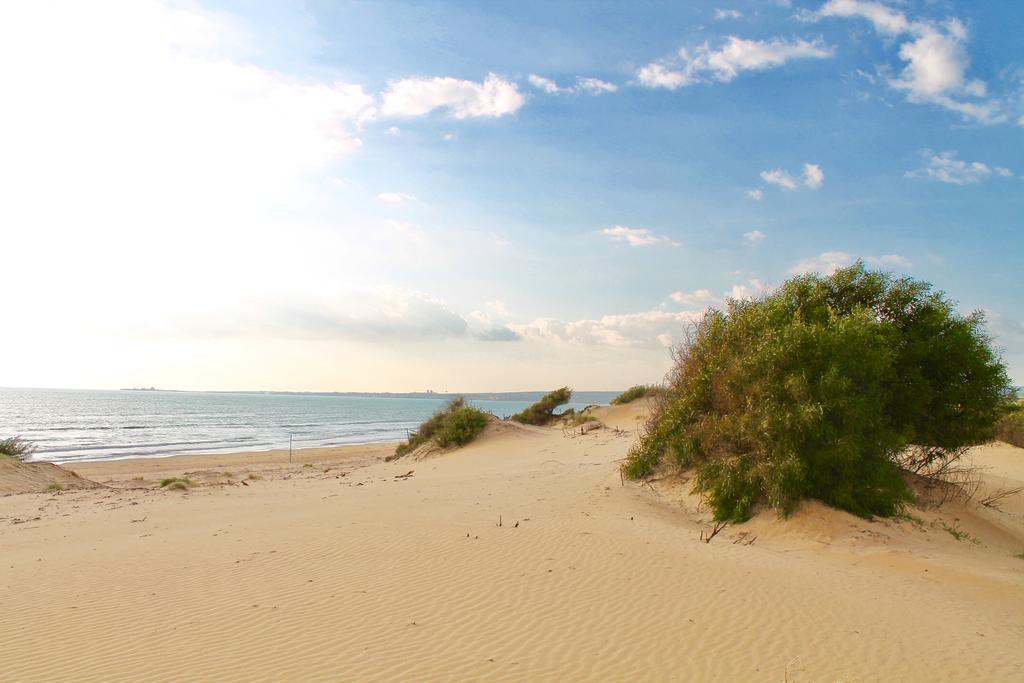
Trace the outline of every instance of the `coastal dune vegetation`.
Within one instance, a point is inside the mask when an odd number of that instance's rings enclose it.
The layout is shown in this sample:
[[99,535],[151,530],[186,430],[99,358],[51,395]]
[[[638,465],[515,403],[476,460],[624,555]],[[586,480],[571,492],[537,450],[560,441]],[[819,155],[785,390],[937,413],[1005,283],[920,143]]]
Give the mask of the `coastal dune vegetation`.
[[465,445],[478,436],[486,426],[490,418],[487,413],[467,404],[464,397],[456,397],[421,424],[417,430],[410,435],[406,442],[400,443],[391,459],[402,457],[429,443],[443,449]]
[[654,397],[662,397],[665,393],[665,389],[660,385],[639,384],[635,385],[624,391],[610,401],[610,405],[624,405],[641,398]]
[[729,301],[726,311],[709,310],[690,333],[687,343],[677,348],[665,399],[656,406],[639,442],[630,450],[622,472],[633,479],[645,478],[662,464],[694,472],[694,490],[702,495],[717,520],[743,522],[762,501],[785,517],[804,499],[812,498],[861,516],[897,514],[913,497],[905,472],[926,475],[946,471],[970,446],[992,440],[998,422],[1013,411],[1014,396],[1004,367],[984,331],[982,314],[959,315],[945,295],[920,281],[867,270],[861,262],[826,277],[803,274],[757,300]]
[[20,437],[15,436],[0,440],[0,455],[22,461],[28,461],[35,452],[35,446],[31,443]]
[[535,403],[509,418],[513,421],[528,425],[543,426],[549,424],[555,417],[555,410],[560,406],[570,402],[572,395],[572,390],[566,385],[545,395]]

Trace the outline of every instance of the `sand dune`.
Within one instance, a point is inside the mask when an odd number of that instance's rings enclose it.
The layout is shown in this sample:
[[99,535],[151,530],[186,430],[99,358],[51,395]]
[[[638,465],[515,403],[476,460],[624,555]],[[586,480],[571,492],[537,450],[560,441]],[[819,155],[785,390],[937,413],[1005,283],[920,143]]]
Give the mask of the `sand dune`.
[[[683,482],[667,479],[644,485],[621,481],[617,469],[644,414],[640,405],[599,410],[606,427],[587,433],[494,425],[465,450],[417,460],[381,461],[389,447],[351,447],[320,456],[311,450],[290,467],[278,456],[223,456],[82,465],[79,473],[111,485],[103,489],[0,497],[0,640],[0,680],[454,680],[477,679],[526,680],[934,681],[1008,681],[1024,679],[1024,561],[1024,524],[1018,495],[997,510],[959,502],[914,512],[911,518],[869,522],[810,503],[784,522],[765,512],[744,526],[727,527],[707,545],[697,539],[711,524]],[[1021,450],[996,444],[973,452],[993,487],[1022,481]],[[198,471],[217,471],[187,492],[158,490],[148,480]],[[142,473],[147,485],[123,489]],[[263,478],[241,480],[249,469]]]
[[23,493],[41,492],[50,489],[83,489],[100,487],[95,482],[82,478],[72,471],[47,462],[21,462],[9,457],[0,457],[0,496]]

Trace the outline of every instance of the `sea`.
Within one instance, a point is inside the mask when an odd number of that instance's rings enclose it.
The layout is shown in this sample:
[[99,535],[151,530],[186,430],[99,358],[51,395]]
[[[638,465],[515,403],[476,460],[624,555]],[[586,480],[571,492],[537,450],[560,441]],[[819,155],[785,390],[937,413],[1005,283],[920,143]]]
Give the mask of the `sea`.
[[[268,450],[278,448],[305,448],[404,440],[418,425],[453,397],[439,394],[323,394],[263,392],[200,392],[143,390],[0,389],[0,439],[18,435],[36,445],[34,460],[62,463],[133,458],[163,457],[178,454],[207,454]],[[535,402],[545,392],[464,394],[470,404],[504,418]],[[607,404],[618,392],[575,392],[572,401],[561,409]]]

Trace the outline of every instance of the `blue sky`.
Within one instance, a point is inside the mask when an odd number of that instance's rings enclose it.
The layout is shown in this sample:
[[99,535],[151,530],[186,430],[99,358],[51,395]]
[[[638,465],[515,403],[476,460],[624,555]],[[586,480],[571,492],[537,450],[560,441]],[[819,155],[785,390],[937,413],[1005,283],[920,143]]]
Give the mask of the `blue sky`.
[[20,255],[2,302],[28,329],[0,363],[0,385],[104,387],[139,384],[198,389],[516,390],[570,383],[582,389],[616,388],[661,378],[687,322],[728,296],[753,296],[800,271],[830,269],[863,257],[870,265],[928,280],[960,302],[962,310],[984,309],[1016,383],[1024,383],[1024,306],[1018,297],[1024,224],[1024,6],[1019,3],[800,1],[587,3],[295,2],[139,2],[8,4],[0,11],[0,71],[17,106],[0,113],[0,176],[13,198],[0,207],[5,242]]

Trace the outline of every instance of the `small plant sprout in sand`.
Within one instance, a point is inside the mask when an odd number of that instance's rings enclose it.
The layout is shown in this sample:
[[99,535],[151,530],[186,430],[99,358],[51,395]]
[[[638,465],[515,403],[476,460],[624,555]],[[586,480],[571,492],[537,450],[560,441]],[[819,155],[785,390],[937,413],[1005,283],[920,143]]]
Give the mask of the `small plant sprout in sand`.
[[53,482],[48,485],[47,490],[57,492],[64,490],[65,486],[61,483]]
[[160,487],[167,490],[187,490],[193,483],[189,478],[172,477],[168,478],[162,479],[160,483]]

